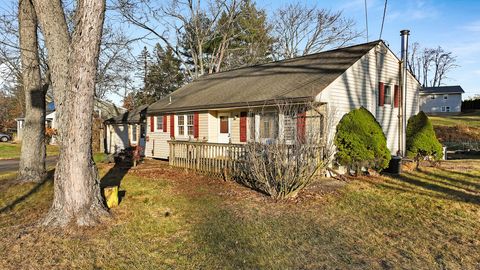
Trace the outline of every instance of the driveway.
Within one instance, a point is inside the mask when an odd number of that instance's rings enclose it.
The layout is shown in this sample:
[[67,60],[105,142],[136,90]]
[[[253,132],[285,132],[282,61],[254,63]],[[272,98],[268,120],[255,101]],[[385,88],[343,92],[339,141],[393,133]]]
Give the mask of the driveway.
[[[15,171],[17,171],[19,167],[19,164],[20,160],[18,159],[11,159],[7,160],[0,160],[0,173],[10,172]],[[50,156],[46,158],[46,166],[48,167],[52,165],[55,165],[57,158],[57,156]]]

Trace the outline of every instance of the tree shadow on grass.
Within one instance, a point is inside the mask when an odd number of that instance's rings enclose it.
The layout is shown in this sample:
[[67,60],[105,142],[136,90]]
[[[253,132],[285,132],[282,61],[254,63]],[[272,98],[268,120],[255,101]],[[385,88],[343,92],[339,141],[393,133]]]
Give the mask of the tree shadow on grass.
[[5,206],[0,209],[0,214],[1,214],[10,210],[27,199],[34,194],[39,191],[41,187],[45,185],[48,181],[53,181],[55,170],[56,169],[52,169],[52,170],[47,171],[47,174],[44,180],[40,182],[35,184],[30,190],[17,198]]
[[[129,160],[122,161],[117,161],[113,167],[109,169],[109,171],[101,178],[100,183],[102,198],[104,195],[104,189],[107,187],[111,187],[116,186],[120,189],[121,183],[125,176],[128,172],[133,166],[133,162]],[[125,195],[127,191],[123,190],[119,190],[118,194],[119,200],[119,204]]]
[[[429,182],[418,179],[414,176],[410,174],[406,173],[407,174],[402,174],[395,177],[396,180],[407,183],[411,185],[416,186],[422,189],[436,192],[447,196],[447,198],[452,199],[463,202],[473,203],[476,204],[480,204],[480,196],[445,186],[439,185],[430,178]],[[432,197],[438,197],[442,198],[444,196],[436,196],[432,194]],[[440,182],[444,185],[448,185],[444,182]],[[453,185],[450,185],[452,187],[457,187]]]
[[458,173],[453,171],[441,170],[447,173],[452,176],[447,176],[443,174],[436,172],[419,169],[419,171],[423,173],[425,178],[431,181],[438,181],[443,184],[447,185],[473,193],[480,193],[480,184],[470,181],[466,180],[462,173]]

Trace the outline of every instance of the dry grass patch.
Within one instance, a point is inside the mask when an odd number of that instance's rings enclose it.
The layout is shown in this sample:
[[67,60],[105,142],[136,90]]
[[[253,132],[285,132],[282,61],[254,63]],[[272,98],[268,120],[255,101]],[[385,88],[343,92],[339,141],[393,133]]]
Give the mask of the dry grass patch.
[[[295,199],[277,202],[237,184],[173,169],[160,162],[150,161],[133,169],[102,165],[102,174],[108,177],[105,181],[112,183],[121,178],[120,189],[126,192],[118,208],[112,209],[112,219],[106,224],[93,228],[72,228],[64,232],[31,226],[48,211],[52,193],[52,182],[47,182],[10,210],[0,213],[0,269],[32,268],[131,269],[327,269],[375,268],[380,269],[415,268],[433,268],[474,269],[480,267],[480,198],[480,166],[478,161],[446,162],[438,168],[429,168],[405,173],[402,177],[371,177],[343,183],[332,180],[318,181]],[[33,185],[15,185],[0,177],[0,208],[31,190]]]

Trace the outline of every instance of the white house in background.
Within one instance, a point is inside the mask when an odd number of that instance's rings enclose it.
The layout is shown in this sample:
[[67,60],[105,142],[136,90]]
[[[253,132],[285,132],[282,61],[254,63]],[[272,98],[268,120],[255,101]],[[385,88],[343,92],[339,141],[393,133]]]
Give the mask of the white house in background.
[[[286,60],[274,62],[203,76],[175,91],[165,98],[149,106],[147,110],[147,139],[145,155],[148,157],[168,159],[171,152],[169,141],[196,141],[214,145],[223,144],[244,144],[250,141],[267,141],[289,136],[304,136],[305,129],[319,118],[323,119],[322,128],[326,120],[332,124],[329,130],[323,130],[322,134],[330,140],[335,134],[335,127],[345,114],[362,106],[369,110],[376,118],[382,127],[387,139],[387,145],[393,155],[399,150],[399,141],[401,125],[399,115],[401,75],[399,59],[382,40],[372,42],[318,53]],[[419,112],[419,83],[409,71],[407,77],[406,102],[406,115],[407,119]],[[284,100],[292,103],[311,102],[319,105],[315,112],[299,111],[294,115],[284,115],[277,110],[277,103]],[[320,116],[312,116],[322,112]]]
[[[106,119],[111,118],[117,115],[126,111],[124,108],[118,107],[114,104],[110,102],[101,100],[99,99],[95,99],[94,104],[94,112],[102,121]],[[47,128],[57,129],[56,114],[55,107],[53,102],[49,102],[46,107],[46,119],[45,124]],[[22,139],[25,120],[23,116],[16,119],[17,125],[17,134],[15,140],[20,142]],[[104,145],[105,136],[103,128],[97,131],[100,133],[100,143],[102,149]],[[55,144],[55,137],[50,142],[51,144]]]
[[465,91],[458,85],[453,86],[426,87],[420,90],[420,110],[428,114],[453,114],[461,112],[462,99],[462,95]]

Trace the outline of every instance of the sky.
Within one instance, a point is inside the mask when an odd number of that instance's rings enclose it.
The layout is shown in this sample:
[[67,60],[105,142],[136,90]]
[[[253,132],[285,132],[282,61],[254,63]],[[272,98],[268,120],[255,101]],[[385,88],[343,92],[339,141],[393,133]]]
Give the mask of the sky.
[[[387,4],[387,10],[382,39],[388,43],[393,52],[400,54],[400,30],[405,29],[410,30],[410,45],[417,41],[423,47],[436,47],[440,46],[448,51],[452,51],[457,57],[457,68],[448,74],[448,78],[444,83],[450,85],[461,85],[465,91],[464,98],[470,97],[476,94],[480,96],[480,0],[475,0],[390,0]],[[317,7],[330,9],[336,11],[341,10],[346,17],[356,20],[358,30],[366,32],[364,0],[325,0],[311,1],[273,0],[257,0],[257,5],[269,11],[287,5],[291,2],[298,2],[308,5],[316,5]],[[384,0],[367,0],[369,35],[370,41],[379,39],[381,24],[385,2]],[[358,42],[368,41],[366,36]]]

